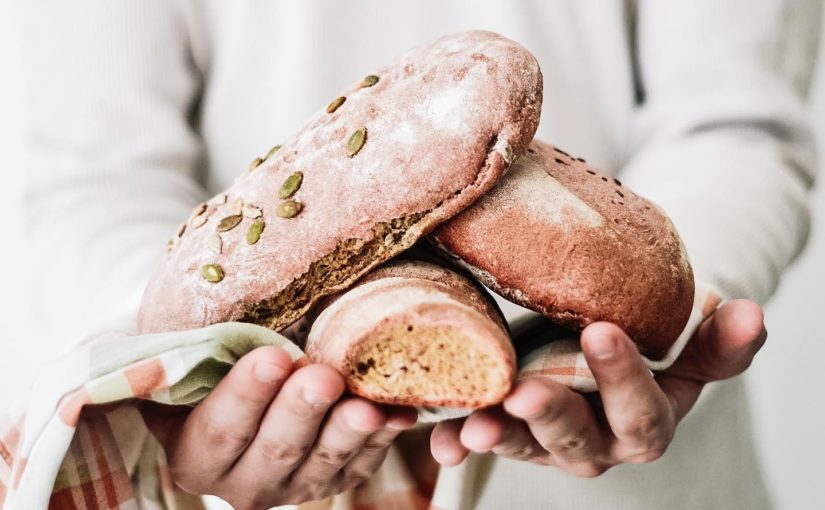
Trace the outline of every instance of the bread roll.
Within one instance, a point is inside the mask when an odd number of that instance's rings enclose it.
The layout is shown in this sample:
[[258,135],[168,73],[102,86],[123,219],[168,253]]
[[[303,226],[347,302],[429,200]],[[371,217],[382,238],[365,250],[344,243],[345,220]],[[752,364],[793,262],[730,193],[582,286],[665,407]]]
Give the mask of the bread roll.
[[170,243],[169,253],[147,286],[138,323],[142,333],[188,329],[226,321],[246,321],[279,330],[298,320],[320,297],[347,287],[373,267],[408,248],[438,224],[467,207],[496,183],[515,157],[523,152],[535,132],[541,108],[542,80],[538,64],[529,52],[510,40],[489,32],[468,32],[446,37],[408,52],[342,92],[340,96],[310,118],[291,140],[254,162],[249,172],[223,193],[197,208]]
[[584,161],[546,143],[533,140],[524,156],[517,160],[508,174],[496,188],[471,207],[436,229],[430,238],[443,252],[463,263],[484,284],[508,299],[542,314],[559,324],[578,330],[595,321],[609,321],[621,326],[637,344],[641,353],[652,359],[659,359],[679,336],[690,316],[694,291],[693,274],[683,245],[672,223],[659,207],[629,190],[618,181],[594,169]]
[[499,403],[510,389],[515,373],[515,355],[503,317],[493,302],[480,285],[446,268],[417,260],[392,261],[368,274],[324,309],[311,327],[305,350],[310,359],[330,365],[343,374],[351,391],[373,401],[396,404],[461,408],[476,408]]

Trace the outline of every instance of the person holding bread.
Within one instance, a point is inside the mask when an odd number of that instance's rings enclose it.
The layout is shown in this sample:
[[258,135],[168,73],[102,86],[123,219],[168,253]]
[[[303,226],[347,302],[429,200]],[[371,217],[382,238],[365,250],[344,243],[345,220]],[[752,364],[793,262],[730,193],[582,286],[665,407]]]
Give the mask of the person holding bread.
[[[172,484],[193,495],[216,495],[239,509],[294,505],[304,508],[625,508],[629,509],[772,508],[757,465],[742,374],[767,338],[761,307],[805,242],[809,219],[806,197],[815,176],[814,146],[803,110],[818,35],[819,3],[814,0],[623,2],[526,1],[440,2],[171,2],[34,0],[20,6],[24,23],[32,149],[27,211],[38,302],[54,335],[70,340],[124,312],[138,320],[141,335],[191,330],[219,322],[250,322],[300,337],[308,327],[307,363],[272,345],[243,355],[195,408],[140,404],[143,422],[163,449]],[[436,302],[453,310],[447,331],[434,315],[405,315],[399,336],[435,330],[470,339],[451,355],[490,345],[465,380],[507,390],[481,395],[469,416],[416,425],[422,401],[379,397],[387,389],[378,349],[358,354],[340,339],[395,317],[389,295],[403,303]],[[599,393],[582,393],[549,378],[517,376],[505,319],[475,279],[508,299],[581,331],[581,357]],[[555,278],[569,277],[570,301],[540,299],[540,250],[559,258]],[[375,497],[362,487],[395,487],[386,474],[388,464],[403,466],[413,485]],[[436,381],[440,353],[419,364],[420,381]],[[469,272],[407,248],[426,246],[458,261]],[[458,386],[456,396],[423,403],[449,407],[468,402]],[[611,232],[597,239],[585,227],[608,218]],[[510,321],[525,311],[502,298],[498,300]],[[632,232],[633,244],[614,244],[613,232]],[[353,376],[378,389],[353,392]],[[340,244],[366,231],[370,241]],[[610,280],[620,266],[635,276]],[[500,205],[514,196],[518,201],[505,215]],[[552,235],[541,217],[557,218]],[[572,264],[585,251],[588,267]],[[309,260],[325,271],[304,272]],[[415,281],[418,294],[397,283]],[[61,264],[49,263],[59,245]]]

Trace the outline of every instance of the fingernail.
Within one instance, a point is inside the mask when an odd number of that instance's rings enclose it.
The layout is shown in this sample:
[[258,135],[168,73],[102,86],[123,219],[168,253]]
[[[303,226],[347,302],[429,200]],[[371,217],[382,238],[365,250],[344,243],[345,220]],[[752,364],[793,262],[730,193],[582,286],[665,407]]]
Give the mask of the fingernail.
[[391,430],[396,431],[400,431],[408,429],[412,427],[417,422],[405,418],[399,417],[392,417],[386,422],[385,427]]
[[319,405],[328,404],[331,400],[329,396],[322,393],[317,392],[310,390],[303,390],[301,394],[303,400],[307,403],[311,405]]
[[286,370],[282,367],[276,364],[264,361],[259,361],[255,363],[253,372],[256,379],[260,382],[266,384],[271,384],[278,380],[283,379],[286,374]]
[[615,339],[612,335],[602,334],[590,338],[588,344],[588,349],[592,357],[602,360],[606,360],[610,358],[615,354],[616,348],[616,343]]

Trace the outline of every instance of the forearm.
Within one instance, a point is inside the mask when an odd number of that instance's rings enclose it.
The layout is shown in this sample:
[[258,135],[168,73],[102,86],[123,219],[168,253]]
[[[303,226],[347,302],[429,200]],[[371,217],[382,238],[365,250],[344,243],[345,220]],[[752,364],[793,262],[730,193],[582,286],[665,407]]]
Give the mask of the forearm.
[[777,285],[780,273],[803,247],[809,227],[807,194],[813,182],[816,164],[812,138],[803,109],[817,37],[818,3],[806,0],[772,0],[756,3],[734,0],[720,4],[703,0],[691,2],[640,2],[638,16],[638,52],[640,87],[643,93],[631,132],[632,156],[620,176],[628,185],[661,205],[671,215],[687,246],[697,277],[718,286],[728,297],[748,297],[764,303]]
[[768,140],[760,142],[756,133],[752,142],[745,141],[743,133],[704,133],[649,148],[639,155],[626,167],[622,177],[631,187],[661,205],[672,218],[686,245],[697,278],[717,286],[727,297],[742,297],[764,302],[774,291],[781,273],[801,249],[807,236],[810,221],[807,200],[811,177],[799,175],[802,170],[813,168],[813,163],[793,163],[780,153],[784,150]]

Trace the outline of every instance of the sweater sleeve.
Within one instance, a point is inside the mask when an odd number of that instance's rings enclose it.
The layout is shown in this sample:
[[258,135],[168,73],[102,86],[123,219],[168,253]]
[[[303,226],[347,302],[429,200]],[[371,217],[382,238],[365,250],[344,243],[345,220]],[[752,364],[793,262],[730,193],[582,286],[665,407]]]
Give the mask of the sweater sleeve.
[[813,182],[816,167],[814,144],[804,107],[818,40],[820,0],[669,0],[641,0],[636,4],[635,33],[639,102],[630,131],[631,157],[621,173],[628,186],[658,203],[670,215],[683,238],[698,278],[718,287],[727,297],[744,297],[763,302],[773,293],[782,271],[803,248],[809,229],[808,194]]
[[185,24],[177,2],[161,0],[134,1],[130,0],[81,1],[35,0],[20,3],[27,91],[29,156],[24,214],[34,275],[33,290],[41,318],[47,323],[49,334],[69,341],[113,317],[137,309],[145,283],[180,221],[206,193],[195,178],[202,156],[201,143],[193,127],[201,81],[190,52]]

